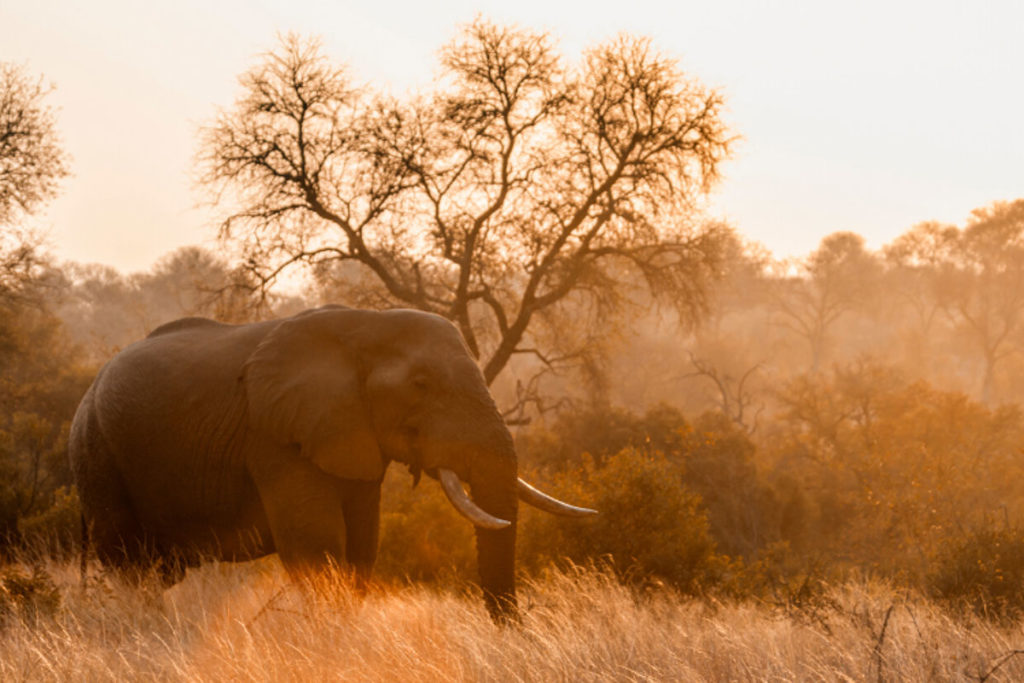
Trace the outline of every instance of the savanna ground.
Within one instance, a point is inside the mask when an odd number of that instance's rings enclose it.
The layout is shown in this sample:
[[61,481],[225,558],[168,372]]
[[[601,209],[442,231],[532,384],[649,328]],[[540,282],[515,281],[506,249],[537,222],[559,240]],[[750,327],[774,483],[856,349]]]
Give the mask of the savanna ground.
[[880,583],[860,582],[831,587],[803,602],[731,601],[682,597],[665,587],[629,588],[601,570],[550,571],[521,587],[522,623],[501,628],[490,621],[473,589],[394,585],[358,595],[340,575],[323,581],[314,592],[301,591],[288,582],[275,559],[239,565],[211,564],[190,573],[184,582],[162,593],[153,587],[131,588],[95,574],[83,591],[75,564],[48,564],[41,568],[53,583],[25,568],[20,581],[7,569],[0,636],[0,680],[393,681],[799,680],[1004,681],[1024,679],[1024,629],[949,611],[932,602]]

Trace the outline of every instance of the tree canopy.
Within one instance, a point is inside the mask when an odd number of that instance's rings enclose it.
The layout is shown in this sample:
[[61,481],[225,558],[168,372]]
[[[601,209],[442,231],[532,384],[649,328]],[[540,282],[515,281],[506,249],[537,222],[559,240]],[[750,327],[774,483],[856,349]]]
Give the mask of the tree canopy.
[[1014,352],[1024,326],[1024,199],[1010,202],[996,202],[989,206],[975,209],[963,229],[930,222],[919,224],[893,242],[888,251],[889,258],[905,276],[912,276],[915,284],[910,291],[919,293],[935,312],[941,311],[969,345],[979,353],[983,361],[982,398],[987,403],[994,399],[996,368],[1003,359]]
[[571,358],[580,350],[564,340],[555,346],[543,330],[561,316],[549,315],[570,301],[587,319],[578,329],[589,330],[611,311],[655,297],[676,305],[684,322],[696,319],[705,308],[706,283],[717,269],[723,228],[700,223],[696,209],[728,154],[731,138],[722,120],[723,97],[683,73],[648,41],[625,35],[589,50],[578,65],[566,65],[548,35],[476,20],[441,51],[441,75],[432,91],[400,99],[355,86],[349,73],[323,56],[317,43],[291,35],[241,78],[242,97],[205,129],[200,156],[202,179],[228,208],[220,237],[241,250],[253,286],[265,291],[296,265],[309,265],[341,300],[364,305],[403,305],[437,313],[455,321],[492,382],[515,354],[531,354],[548,364]]
[[52,108],[43,102],[50,90],[41,80],[31,78],[22,66],[0,61],[0,224],[12,224],[21,216],[30,214],[56,195],[58,181],[67,175],[67,156],[59,142]]
[[25,298],[39,281],[43,260],[38,249],[38,238],[22,222],[57,194],[60,181],[68,174],[67,157],[60,144],[56,129],[54,112],[44,101],[50,90],[41,79],[30,78],[24,67],[6,62],[0,62],[0,308],[7,307],[13,300]]

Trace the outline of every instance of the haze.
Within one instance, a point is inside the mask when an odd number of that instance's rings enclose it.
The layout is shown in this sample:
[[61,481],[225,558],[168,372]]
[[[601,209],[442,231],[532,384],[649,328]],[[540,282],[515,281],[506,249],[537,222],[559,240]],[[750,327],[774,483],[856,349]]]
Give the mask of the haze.
[[868,4],[829,11],[813,4],[460,4],[444,6],[245,3],[6,5],[0,0],[0,680],[613,680],[1024,680],[1024,247],[1021,9],[1007,4]]
[[530,1],[393,5],[389,3],[305,3],[299,8],[283,1],[143,4],[113,1],[79,4],[44,1],[0,4],[0,59],[22,63],[57,86],[49,101],[61,108],[58,125],[72,160],[73,176],[39,221],[59,258],[109,264],[123,270],[145,269],[163,254],[186,243],[211,244],[215,229],[192,180],[197,127],[238,95],[237,76],[275,43],[277,33],[291,30],[322,36],[328,55],[349,65],[359,80],[401,91],[430,84],[437,49],[478,12],[496,21],[552,30],[570,61],[586,46],[623,30],[652,37],[658,47],[678,57],[685,71],[726,93],[729,125],[743,138],[712,201],[711,214],[728,220],[746,237],[764,243],[777,257],[807,253],[829,232],[855,230],[875,248],[926,218],[961,223],[972,208],[1019,196],[1024,186],[1023,90],[1019,85],[1024,56],[1024,6],[1011,2],[938,2],[868,3],[639,2],[611,5]]

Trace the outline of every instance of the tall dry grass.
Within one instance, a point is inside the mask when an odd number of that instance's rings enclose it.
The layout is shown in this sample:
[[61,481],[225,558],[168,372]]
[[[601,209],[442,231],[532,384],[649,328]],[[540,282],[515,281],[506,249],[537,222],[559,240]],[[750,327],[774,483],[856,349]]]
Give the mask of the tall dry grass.
[[72,565],[47,567],[63,594],[62,605],[51,613],[9,612],[0,625],[0,680],[375,681],[592,681],[619,680],[756,681],[975,680],[1024,680],[1024,659],[1011,654],[1024,645],[1024,630],[948,614],[935,605],[876,584],[841,585],[808,608],[787,611],[752,602],[725,603],[683,599],[666,590],[637,592],[596,571],[553,572],[522,587],[522,625],[502,628],[493,625],[470,590],[438,590],[426,587],[392,587],[357,596],[342,579],[325,581],[314,596],[290,586],[274,560],[244,565],[211,565],[189,575],[185,582],[163,593],[153,588],[131,588],[98,578],[83,592]]

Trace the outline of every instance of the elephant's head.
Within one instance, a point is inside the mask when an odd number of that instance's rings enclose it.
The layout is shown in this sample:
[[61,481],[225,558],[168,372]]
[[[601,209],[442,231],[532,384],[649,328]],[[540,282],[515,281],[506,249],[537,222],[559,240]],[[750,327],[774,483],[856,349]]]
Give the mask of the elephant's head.
[[[494,616],[515,609],[514,568],[518,498],[556,514],[582,516],[595,513],[550,498],[519,479],[513,441],[478,368],[455,326],[439,316],[411,310],[376,312],[325,307],[282,322],[259,347],[247,364],[251,418],[267,425],[291,443],[301,444],[302,454],[327,473],[346,479],[380,480],[388,461],[406,463],[417,478],[422,471],[439,480],[453,505],[476,525],[480,578],[488,608]],[[469,484],[471,497],[467,496],[461,482]]]

